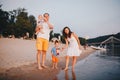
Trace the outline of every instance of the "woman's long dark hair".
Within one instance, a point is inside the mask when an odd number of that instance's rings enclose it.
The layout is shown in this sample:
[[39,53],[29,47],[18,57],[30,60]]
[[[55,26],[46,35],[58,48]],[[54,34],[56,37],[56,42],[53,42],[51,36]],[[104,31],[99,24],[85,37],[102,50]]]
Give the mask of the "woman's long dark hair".
[[[65,26],[62,32],[63,36],[66,38],[70,38],[72,33],[72,32],[69,27],[66,26],[66,27]],[[68,35],[67,33],[66,35],[65,30],[67,28],[69,31]]]

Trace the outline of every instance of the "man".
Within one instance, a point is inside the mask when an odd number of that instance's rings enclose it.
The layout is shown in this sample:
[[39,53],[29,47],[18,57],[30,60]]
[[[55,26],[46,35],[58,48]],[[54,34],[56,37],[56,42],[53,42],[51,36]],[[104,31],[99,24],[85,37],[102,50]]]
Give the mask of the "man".
[[[44,21],[42,25],[44,27],[42,29],[43,33],[39,32],[37,35],[36,45],[37,49],[37,57],[38,69],[40,69],[40,70],[44,68],[46,68],[45,63],[46,53],[48,48],[49,40],[49,34],[51,29],[53,29],[53,25],[49,22],[49,15],[50,14],[46,13],[42,16],[44,16]],[[40,55],[42,55],[42,66],[40,63]],[[36,33],[39,29],[40,31],[39,27],[36,27]]]

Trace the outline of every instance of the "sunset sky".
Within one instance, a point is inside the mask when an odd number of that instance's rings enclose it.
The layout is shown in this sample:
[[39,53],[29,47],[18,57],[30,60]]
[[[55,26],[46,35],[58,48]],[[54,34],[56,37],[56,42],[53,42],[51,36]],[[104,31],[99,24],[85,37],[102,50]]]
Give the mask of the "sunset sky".
[[37,16],[40,14],[44,14],[46,12],[50,14],[50,22],[54,24],[54,32],[61,32],[62,29],[66,26],[70,27],[72,31],[76,33],[78,36],[83,37],[87,36],[91,38],[97,37],[99,36],[111,34],[115,34],[119,32],[120,32],[120,0],[0,0],[0,4],[3,4],[2,9],[6,11],[12,11],[13,9],[22,8],[26,8],[29,15],[34,15],[36,18],[37,20]]

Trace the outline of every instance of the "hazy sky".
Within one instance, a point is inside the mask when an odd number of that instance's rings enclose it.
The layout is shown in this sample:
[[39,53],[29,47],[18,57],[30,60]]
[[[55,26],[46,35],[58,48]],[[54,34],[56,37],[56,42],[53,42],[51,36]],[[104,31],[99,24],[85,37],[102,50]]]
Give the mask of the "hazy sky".
[[0,0],[0,4],[3,4],[2,9],[7,11],[11,11],[11,10],[19,8],[26,8],[28,13],[33,15],[37,18],[38,15],[47,12],[50,14],[50,23],[51,21],[54,25],[54,32],[60,32],[65,26],[69,26],[73,32],[75,32],[78,36],[83,37],[88,36],[91,38],[97,37],[99,36],[111,34],[115,34],[119,32],[120,32],[120,0]]

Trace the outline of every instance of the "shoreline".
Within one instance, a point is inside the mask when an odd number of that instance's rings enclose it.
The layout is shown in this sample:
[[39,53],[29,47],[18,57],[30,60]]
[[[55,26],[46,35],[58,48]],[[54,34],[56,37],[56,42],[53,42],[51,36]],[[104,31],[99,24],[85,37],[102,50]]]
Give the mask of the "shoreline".
[[[101,54],[101,52],[104,52],[100,50],[97,50],[99,51],[95,51],[92,55],[91,53],[89,56],[82,60],[77,63],[74,70],[60,71],[59,74],[58,74],[56,79],[59,80],[70,80],[68,79],[72,80],[74,79],[75,80],[120,80],[120,70],[119,72],[120,68],[120,57],[113,56],[109,56]],[[71,69],[71,66],[70,67]]]
[[[65,52],[63,52],[60,56],[59,58],[58,69],[51,69],[52,67],[52,62],[50,58],[50,55],[48,55],[45,57],[50,59],[46,60],[46,64],[45,62],[46,66],[50,67],[48,69],[38,70],[37,67],[37,63],[35,62],[33,62],[37,59],[34,59],[32,63],[30,63],[20,66],[8,68],[9,69],[0,68],[0,79],[3,79],[12,80],[10,79],[15,80],[21,80],[19,79],[24,80],[41,80],[39,79],[44,80],[42,79],[47,80],[51,80],[55,79],[56,76],[60,71],[61,70],[65,67]],[[77,62],[83,59],[84,59],[95,51],[95,50],[89,47],[85,50],[83,48],[83,51],[81,55],[77,58]],[[69,65],[70,67],[72,63],[72,59],[70,57],[70,61]],[[22,41],[26,41],[24,40],[20,41],[18,40],[19,42],[19,44],[24,42]],[[32,46],[35,42],[36,41],[30,41],[31,44],[32,42]],[[50,44],[50,46],[49,50],[50,50],[53,45]],[[29,39],[28,41],[27,39],[26,43],[29,43]],[[36,56],[35,52],[34,51],[34,56],[35,56]],[[47,54],[49,54],[49,51],[48,52]],[[15,43],[15,42],[16,41],[12,42]],[[25,58],[27,59],[26,56]],[[34,58],[36,58],[34,57],[32,57]]]

